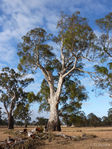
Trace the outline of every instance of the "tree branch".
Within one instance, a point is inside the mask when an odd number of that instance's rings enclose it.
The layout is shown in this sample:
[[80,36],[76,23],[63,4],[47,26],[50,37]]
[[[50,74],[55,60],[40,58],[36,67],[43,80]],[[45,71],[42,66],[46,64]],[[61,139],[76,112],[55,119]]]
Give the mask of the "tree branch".
[[14,96],[12,98],[10,108],[10,112],[11,114],[13,109],[14,103],[16,96],[15,92],[14,91]]
[[60,51],[61,49],[61,55],[62,65],[62,69],[66,68],[65,67],[65,57],[63,53],[63,42],[62,40],[62,45]]
[[108,56],[112,57],[112,55],[104,48],[103,47],[103,51],[107,53]]
[[[37,57],[37,67],[39,67],[43,73],[48,83],[49,82],[48,73],[45,68],[40,64],[40,62],[39,62],[39,52],[38,52],[38,49],[37,49],[36,57]],[[37,47],[36,47],[37,48]]]
[[49,85],[51,96],[54,94],[54,82],[53,77],[50,71],[47,71],[42,65],[38,64],[39,69],[40,68],[44,75]]
[[77,60],[77,57],[75,57],[75,59],[74,66],[66,73],[62,76],[64,78],[70,73],[74,70],[75,70],[78,58]]
[[3,102],[5,110],[6,110],[8,116],[9,112],[8,110],[5,102]]
[[94,62],[94,61],[84,56],[79,56],[79,58],[85,59],[89,61],[90,62]]
[[[107,48],[106,48],[106,41],[104,42],[104,44],[103,44],[103,48],[102,48],[105,53],[107,53],[108,56],[112,57],[112,55],[108,52],[110,44],[112,42],[111,39],[109,40],[109,39],[107,39]],[[107,32],[107,35],[109,37],[109,35],[108,35],[109,33]],[[106,49],[107,49],[107,50]]]
[[62,74],[64,74],[69,67],[73,62],[73,61],[69,63],[68,64],[62,71]]
[[49,81],[48,82],[50,89],[50,96],[53,96],[54,94],[54,80],[51,72],[49,71],[47,71]]
[[[54,94],[54,80],[53,80],[53,77],[50,71],[47,70],[39,63],[39,52],[38,52],[38,49],[37,49],[36,57],[37,57],[37,67],[39,67],[43,74],[44,74],[45,78],[47,80],[48,84],[49,84],[50,92],[51,93],[51,96]],[[37,47],[36,47],[37,48]]]
[[44,75],[47,81],[49,81],[48,76],[48,74],[45,69],[42,65],[38,63],[37,66],[40,68]]
[[93,80],[95,81],[95,79],[94,79],[92,74],[95,74],[96,77],[96,73],[94,72],[90,72],[83,70],[79,68],[77,68],[75,69],[85,73],[89,74],[89,75],[92,79]]

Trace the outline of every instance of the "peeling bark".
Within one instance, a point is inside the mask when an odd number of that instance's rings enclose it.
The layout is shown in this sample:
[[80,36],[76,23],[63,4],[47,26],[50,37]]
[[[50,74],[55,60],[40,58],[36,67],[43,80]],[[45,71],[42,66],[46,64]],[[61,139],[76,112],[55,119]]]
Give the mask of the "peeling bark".
[[60,123],[58,111],[59,97],[60,95],[63,82],[63,78],[60,74],[58,85],[57,90],[55,93],[54,89],[50,88],[50,99],[49,97],[48,101],[50,105],[50,117],[48,123],[48,130],[53,131],[61,131]]
[[48,126],[47,126],[49,131],[61,131],[60,122],[58,112],[58,103],[56,103],[54,102],[53,104],[53,101],[50,105],[50,117],[48,122]]

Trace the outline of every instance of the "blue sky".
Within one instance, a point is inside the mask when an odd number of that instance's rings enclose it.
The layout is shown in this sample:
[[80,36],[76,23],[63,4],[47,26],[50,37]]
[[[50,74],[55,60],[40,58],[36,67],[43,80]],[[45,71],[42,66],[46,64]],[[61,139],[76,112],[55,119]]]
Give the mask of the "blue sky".
[[[38,27],[42,27],[46,29],[50,32],[55,33],[56,31],[56,24],[59,17],[61,11],[65,12],[66,13],[71,14],[76,11],[80,11],[82,16],[88,18],[89,23],[97,34],[100,33],[98,29],[95,25],[95,19],[97,19],[103,17],[107,14],[112,10],[112,1],[110,0],[0,0],[0,69],[5,66],[8,66],[16,69],[19,60],[16,53],[17,53],[17,43],[21,42],[21,37],[26,34],[26,32],[33,28]],[[107,112],[110,107],[109,103],[111,100],[109,97],[108,92],[105,92],[103,96],[96,96],[96,93],[90,91],[92,90],[93,84],[92,80],[91,80],[87,78],[82,79],[82,83],[84,83],[89,93],[89,99],[85,102],[83,103],[82,110],[87,114],[93,111],[96,115],[100,116],[107,115]],[[34,90],[35,92],[39,90],[41,81],[42,79],[41,74],[38,72],[36,76],[34,76],[35,80],[35,83],[29,86],[29,90]],[[38,108],[36,103],[35,105],[32,105],[33,113],[36,117],[38,115],[37,110],[38,112]]]

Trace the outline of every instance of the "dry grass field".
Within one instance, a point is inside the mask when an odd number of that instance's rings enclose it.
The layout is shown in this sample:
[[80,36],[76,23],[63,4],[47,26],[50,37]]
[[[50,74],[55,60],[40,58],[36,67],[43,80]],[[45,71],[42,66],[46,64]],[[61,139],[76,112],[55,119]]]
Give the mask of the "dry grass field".
[[39,149],[112,149],[112,127],[95,127],[97,128],[90,127],[76,128],[72,128],[68,127],[70,128],[62,128],[62,132],[59,133],[61,133],[72,136],[82,136],[83,134],[92,135],[90,134],[98,136],[95,138],[85,140],[77,141],[72,141],[68,143],[63,144],[59,144],[56,142],[51,142],[53,143],[46,142],[46,145],[43,147],[39,147]]
[[[36,148],[41,149],[112,149],[112,127],[95,127],[97,128],[89,127],[77,128],[63,127],[62,130],[62,132],[56,132],[54,133],[61,134],[65,134],[71,136],[81,136],[85,134],[90,135],[94,135],[98,136],[96,138],[92,138],[79,141],[71,141],[69,142],[61,140],[54,140],[50,141],[46,140],[44,145]],[[23,129],[24,128],[15,128],[14,130],[10,131],[6,128],[0,128],[0,141],[2,141],[6,139],[9,135],[13,136],[13,131],[15,131]],[[33,128],[31,127],[27,128],[29,129],[29,130]]]

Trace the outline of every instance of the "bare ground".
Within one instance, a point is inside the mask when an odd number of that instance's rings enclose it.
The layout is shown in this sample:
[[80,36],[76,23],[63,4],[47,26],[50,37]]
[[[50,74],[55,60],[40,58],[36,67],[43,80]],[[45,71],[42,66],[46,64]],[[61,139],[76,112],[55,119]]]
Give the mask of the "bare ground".
[[[90,139],[92,138],[79,141],[69,141],[65,139],[58,138],[49,140],[49,139],[44,141],[45,143],[45,144],[37,148],[40,149],[112,149],[112,127],[85,127],[77,128],[63,127],[61,132],[54,132],[57,134],[63,134],[71,136],[81,136],[85,134],[88,135],[95,135],[98,137]],[[0,141],[2,141],[6,139],[9,135],[13,136],[13,133],[6,128],[0,128]],[[20,130],[24,128],[15,128],[14,131]],[[32,129],[31,127],[27,129]]]
[[[96,135],[97,137],[95,138],[82,140],[80,141],[61,142],[60,140],[59,142],[53,141],[52,143],[47,141],[45,146],[43,147],[39,147],[39,149],[112,149],[112,127],[99,127],[93,128],[95,127],[78,128],[72,128],[68,127],[70,128],[62,128],[62,132],[59,132],[70,136],[81,136],[85,134],[89,135],[93,134],[91,135]],[[58,131],[57,133],[59,133]]]

